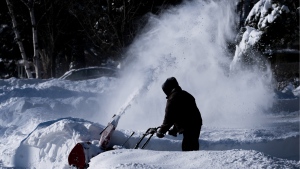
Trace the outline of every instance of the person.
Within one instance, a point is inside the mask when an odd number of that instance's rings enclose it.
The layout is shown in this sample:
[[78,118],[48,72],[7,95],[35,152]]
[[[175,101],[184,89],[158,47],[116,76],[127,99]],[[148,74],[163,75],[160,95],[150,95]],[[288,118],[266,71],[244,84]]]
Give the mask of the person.
[[183,134],[182,147],[182,151],[190,151],[199,150],[199,140],[200,132],[202,125],[202,119],[201,114],[196,104],[195,99],[191,94],[181,89],[175,77],[170,77],[162,84],[162,89],[166,95],[167,100],[164,119],[162,124],[157,131],[156,136],[160,138],[164,137],[165,133],[168,132],[168,134],[176,137],[178,133]]

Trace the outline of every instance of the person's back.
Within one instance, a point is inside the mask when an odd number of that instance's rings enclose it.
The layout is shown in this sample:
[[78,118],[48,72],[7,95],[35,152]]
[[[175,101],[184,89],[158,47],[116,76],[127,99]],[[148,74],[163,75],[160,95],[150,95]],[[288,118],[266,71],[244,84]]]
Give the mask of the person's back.
[[173,109],[172,113],[176,114],[175,121],[175,125],[180,133],[181,133],[185,130],[189,130],[196,127],[196,128],[202,125],[202,120],[200,112],[198,108],[197,107],[194,97],[189,93],[179,88],[180,89],[176,89],[169,97],[167,102],[171,103],[172,108],[169,107],[169,109]]

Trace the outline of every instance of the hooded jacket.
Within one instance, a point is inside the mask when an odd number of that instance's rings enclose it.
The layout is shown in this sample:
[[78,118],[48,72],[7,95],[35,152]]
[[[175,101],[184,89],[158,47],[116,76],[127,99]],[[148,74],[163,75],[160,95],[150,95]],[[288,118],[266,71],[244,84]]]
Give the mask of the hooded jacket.
[[[184,131],[192,131],[192,130],[201,128],[202,124],[202,118],[199,110],[196,104],[195,99],[192,95],[185,91],[181,89],[177,82],[177,86],[175,83],[175,88],[172,89],[170,93],[166,93],[167,95],[167,101],[165,111],[165,116],[160,131],[162,133],[166,133],[174,124],[174,129],[178,131],[181,135]],[[165,91],[164,86],[165,88],[165,83],[163,86],[163,90]]]

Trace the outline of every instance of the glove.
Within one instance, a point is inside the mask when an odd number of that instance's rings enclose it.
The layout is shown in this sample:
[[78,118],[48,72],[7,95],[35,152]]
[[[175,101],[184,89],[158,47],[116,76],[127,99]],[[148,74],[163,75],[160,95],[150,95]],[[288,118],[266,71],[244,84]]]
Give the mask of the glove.
[[154,134],[155,133],[157,129],[155,128],[150,128],[148,132],[151,134]]
[[157,131],[156,136],[159,138],[163,138],[164,136],[164,134],[159,131],[161,130]]
[[173,128],[172,129],[168,131],[168,134],[173,136],[176,137],[177,137],[177,130]]

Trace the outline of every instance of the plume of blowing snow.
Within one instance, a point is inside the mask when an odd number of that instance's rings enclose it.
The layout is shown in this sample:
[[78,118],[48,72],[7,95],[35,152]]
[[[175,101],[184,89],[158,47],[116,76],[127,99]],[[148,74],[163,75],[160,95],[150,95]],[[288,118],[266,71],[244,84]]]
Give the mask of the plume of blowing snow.
[[253,69],[251,70],[239,70],[232,75],[229,71],[229,66],[232,59],[232,54],[228,52],[228,41],[232,41],[236,34],[234,27],[236,15],[235,12],[235,2],[231,1],[192,1],[171,9],[158,16],[151,15],[147,26],[140,34],[136,40],[130,47],[127,52],[127,64],[122,77],[118,82],[115,89],[111,94],[111,100],[107,106],[106,112],[115,113],[126,102],[132,93],[138,93],[130,104],[130,109],[124,111],[124,115],[119,123],[119,127],[126,128],[143,129],[160,125],[164,116],[165,96],[161,89],[161,86],[165,79],[172,76],[176,77],[181,87],[191,93],[195,98],[204,120],[204,126],[222,126],[231,127],[243,125],[250,125],[257,123],[262,113],[272,105],[272,100],[273,96],[269,89],[270,78],[270,74]]

